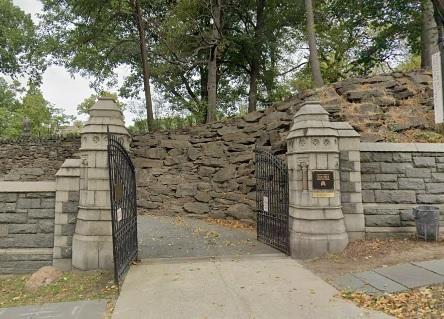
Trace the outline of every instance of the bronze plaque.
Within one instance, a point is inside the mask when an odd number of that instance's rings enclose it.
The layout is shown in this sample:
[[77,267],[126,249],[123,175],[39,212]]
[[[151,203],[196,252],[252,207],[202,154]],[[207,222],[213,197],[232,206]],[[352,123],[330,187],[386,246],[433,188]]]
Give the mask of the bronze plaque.
[[123,184],[121,183],[118,183],[114,184],[114,200],[116,201],[120,201],[123,197]]
[[313,190],[330,190],[334,189],[334,176],[333,171],[313,171],[312,174],[312,180]]

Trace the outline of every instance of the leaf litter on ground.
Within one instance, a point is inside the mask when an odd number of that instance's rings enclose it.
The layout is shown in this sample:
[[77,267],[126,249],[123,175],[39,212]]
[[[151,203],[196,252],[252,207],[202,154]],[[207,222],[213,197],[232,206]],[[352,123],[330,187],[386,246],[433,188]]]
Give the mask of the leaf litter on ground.
[[421,318],[440,319],[444,318],[444,285],[435,285],[411,290],[404,292],[379,295],[372,295],[361,292],[357,292],[345,291],[341,292],[341,296],[356,303],[360,306],[369,309],[381,311],[400,319],[412,319]]

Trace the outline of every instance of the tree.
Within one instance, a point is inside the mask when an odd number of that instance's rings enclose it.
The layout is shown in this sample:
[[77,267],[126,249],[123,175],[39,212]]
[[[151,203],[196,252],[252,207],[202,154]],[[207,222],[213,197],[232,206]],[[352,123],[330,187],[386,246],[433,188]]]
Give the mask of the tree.
[[16,92],[13,87],[7,84],[7,82],[2,78],[0,78],[0,136],[11,136],[20,134],[11,129],[11,124],[16,121],[16,113],[19,103],[17,99]]
[[145,21],[144,16],[140,7],[140,0],[131,0],[131,4],[137,24],[139,36],[140,52],[143,74],[143,78],[145,98],[147,114],[147,124],[148,128],[154,128],[154,119],[152,103],[150,81],[150,71],[148,61],[147,46],[145,32]]
[[358,2],[353,0],[318,0],[315,8],[317,20],[323,22],[316,25],[319,58],[323,80],[327,82],[334,82],[352,76],[365,76],[375,71],[386,71],[391,69],[411,55],[419,54],[421,50],[420,40],[421,26],[421,16],[417,13],[421,11],[421,4],[420,0],[410,1],[399,0],[385,1],[362,0]]
[[257,100],[258,78],[260,73],[261,61],[263,49],[265,22],[265,14],[266,0],[256,0],[256,8],[255,12],[256,16],[256,23],[254,29],[254,42],[252,55],[250,69],[249,97],[248,112],[256,111]]
[[437,43],[437,28],[436,23],[434,17],[434,11],[433,4],[431,0],[423,0],[422,5],[422,15],[421,38],[421,68],[431,68],[432,64],[431,58],[433,53],[434,53],[438,50]]
[[17,81],[9,86],[4,79],[0,77],[0,137],[12,138],[13,137],[18,137],[22,134],[24,119],[28,118],[31,125],[31,134],[34,136],[44,136],[56,134],[60,126],[68,123],[74,119],[74,117],[66,115],[63,111],[46,101],[40,89],[36,84],[31,82],[21,102],[17,97],[25,91]]
[[222,12],[223,0],[210,0],[211,15],[212,25],[212,30],[211,37],[208,42],[210,45],[209,49],[208,66],[207,84],[208,100],[208,105],[207,112],[206,123],[209,123],[215,120],[216,116],[217,102],[217,81],[218,61],[219,47],[222,37]]
[[165,12],[166,2],[162,0],[131,0],[119,1],[113,0],[95,1],[79,0],[69,1],[43,0],[44,7],[43,24],[45,35],[47,52],[64,65],[73,73],[80,73],[93,78],[92,86],[99,92],[103,90],[105,86],[113,86],[116,82],[115,68],[124,65],[129,66],[131,74],[126,80],[120,92],[127,97],[136,96],[139,92],[140,85],[142,82],[146,97],[147,121],[152,127],[153,115],[150,87],[149,56],[147,45],[148,41],[156,38],[150,27],[157,24],[156,19],[160,19]]
[[305,0],[306,17],[307,31],[307,35],[310,53],[309,56],[310,63],[313,80],[316,87],[322,87],[324,84],[321,72],[317,48],[316,39],[316,33],[315,29],[313,7],[312,0]]
[[0,10],[1,14],[0,19],[0,73],[8,75],[13,77],[25,74],[31,76],[36,80],[40,79],[37,72],[43,68],[43,64],[37,45],[36,29],[31,19],[30,15],[25,14],[21,9],[13,4],[11,0],[0,0]]

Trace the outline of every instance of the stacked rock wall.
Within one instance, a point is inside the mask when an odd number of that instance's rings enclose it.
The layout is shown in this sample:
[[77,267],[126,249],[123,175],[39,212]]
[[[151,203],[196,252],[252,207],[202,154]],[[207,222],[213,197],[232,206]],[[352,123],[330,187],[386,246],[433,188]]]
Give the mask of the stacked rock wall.
[[64,137],[51,139],[13,140],[0,140],[0,181],[37,181],[54,180],[56,173],[66,158],[72,158],[78,150],[80,145],[80,141],[79,137]]
[[413,230],[408,227],[415,227],[413,212],[413,208],[419,205],[430,204],[441,208],[441,224],[444,225],[444,144],[419,144],[361,143],[361,162],[362,194],[366,226],[366,230],[369,236],[393,232],[408,232]]
[[[220,217],[229,216],[242,219],[251,219],[254,215],[251,209],[255,206],[254,153],[254,145],[269,147],[275,154],[286,154],[286,139],[293,115],[298,110],[302,102],[316,93],[319,96],[322,104],[329,113],[332,121],[348,121],[361,135],[361,141],[404,141],[439,142],[444,141],[444,137],[433,131],[433,108],[431,84],[431,73],[424,71],[408,73],[396,73],[365,78],[348,79],[323,88],[317,91],[311,90],[303,92],[286,101],[273,104],[270,108],[247,114],[241,118],[230,119],[208,125],[173,131],[134,136],[132,148],[137,171],[139,206],[153,213],[168,214],[184,213],[202,215],[209,214]],[[355,154],[350,155],[343,153],[341,159],[342,176],[346,193],[342,197],[351,218],[354,213],[361,210],[353,175],[359,174],[359,160]]]
[[168,214],[186,213],[194,215],[209,216],[222,218],[227,216],[250,221],[255,217],[253,210],[255,206],[254,151],[255,144],[267,147],[277,154],[284,154],[286,150],[286,137],[291,121],[290,109],[294,104],[293,100],[272,108],[247,114],[242,118],[234,119],[228,122],[222,122],[170,132],[134,136],[132,147],[137,174],[138,188],[138,206],[153,213]]

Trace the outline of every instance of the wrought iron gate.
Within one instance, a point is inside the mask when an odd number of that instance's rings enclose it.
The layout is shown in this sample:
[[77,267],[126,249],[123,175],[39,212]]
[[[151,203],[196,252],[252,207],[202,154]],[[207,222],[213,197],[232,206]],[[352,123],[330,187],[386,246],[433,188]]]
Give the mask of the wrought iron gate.
[[256,148],[255,153],[256,200],[256,204],[258,212],[257,217],[257,239],[277,249],[289,254],[289,209],[288,172],[287,163],[264,149]]
[[138,249],[137,228],[137,213],[135,172],[133,164],[126,150],[120,141],[118,136],[110,134],[108,130],[108,157],[112,222],[112,231],[115,279],[116,283],[120,283],[129,268],[130,264],[137,258]]

